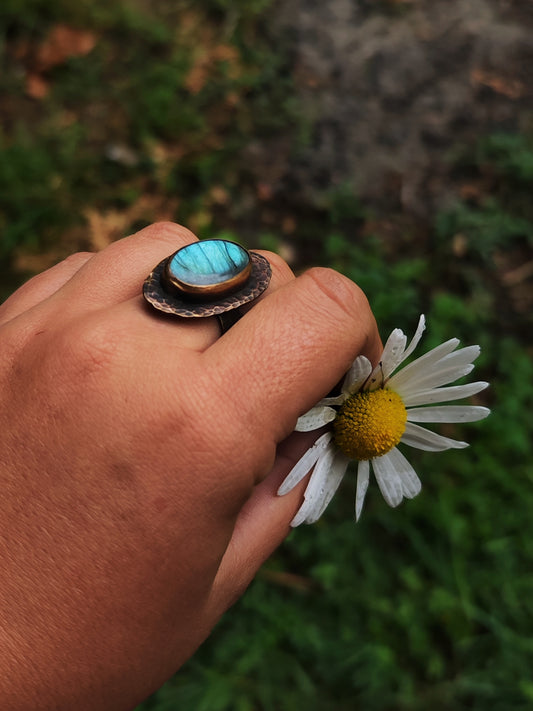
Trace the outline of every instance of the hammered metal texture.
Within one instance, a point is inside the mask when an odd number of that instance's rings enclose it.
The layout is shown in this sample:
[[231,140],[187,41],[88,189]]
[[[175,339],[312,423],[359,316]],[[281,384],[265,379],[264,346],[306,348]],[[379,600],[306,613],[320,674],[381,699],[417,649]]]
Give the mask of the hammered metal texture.
[[271,276],[271,268],[269,262],[262,256],[253,252],[249,252],[252,262],[252,272],[245,286],[224,298],[211,301],[195,302],[189,299],[184,299],[180,295],[167,292],[161,284],[161,275],[167,259],[159,263],[146,279],[143,286],[143,294],[146,301],[159,311],[176,315],[187,318],[198,318],[215,316],[239,307],[256,299],[268,286]]

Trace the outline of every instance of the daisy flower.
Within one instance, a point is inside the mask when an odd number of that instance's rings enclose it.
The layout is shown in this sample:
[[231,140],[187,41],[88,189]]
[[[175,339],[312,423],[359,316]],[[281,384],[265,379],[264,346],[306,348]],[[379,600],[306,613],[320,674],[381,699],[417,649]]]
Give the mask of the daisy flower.
[[309,432],[332,423],[332,429],[322,434],[292,469],[278,490],[278,496],[288,493],[314,468],[304,495],[304,501],[291,523],[292,527],[317,521],[333,497],[351,461],[358,461],[355,509],[356,520],[360,517],[369,482],[371,467],[385,501],[393,508],[405,498],[414,498],[421,491],[421,482],[414,469],[396,446],[401,443],[426,451],[441,451],[452,448],[460,449],[469,445],[465,442],[454,440],[435,433],[416,423],[453,423],[477,421],[486,417],[491,410],[480,406],[435,404],[469,397],[485,389],[489,383],[479,382],[453,386],[449,384],[470,373],[480,352],[478,345],[457,349],[459,339],[448,340],[399,370],[399,366],[413,353],[425,328],[425,318],[421,316],[415,334],[408,346],[406,337],[400,329],[394,329],[386,343],[379,363],[375,369],[365,356],[356,358],[344,379],[340,395],[323,399],[297,421],[296,431]]

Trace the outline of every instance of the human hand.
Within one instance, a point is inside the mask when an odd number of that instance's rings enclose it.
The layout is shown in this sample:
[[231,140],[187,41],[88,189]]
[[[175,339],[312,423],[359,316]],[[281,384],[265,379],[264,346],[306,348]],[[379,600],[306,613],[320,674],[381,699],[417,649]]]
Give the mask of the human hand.
[[277,255],[267,254],[274,274],[267,293],[222,338],[215,319],[195,322],[157,315],[145,305],[140,294],[143,280],[155,263],[196,237],[182,227],[161,222],[94,254],[77,254],[28,282],[0,307],[0,430],[1,434],[0,575],[0,707],[14,711],[37,709],[118,711],[132,708],[169,678],[206,637],[219,617],[245,589],[260,566],[288,533],[304,484],[285,497],[275,497],[278,485],[315,435],[291,434],[297,418],[333,387],[360,352],[375,360],[380,351],[377,329],[366,300],[355,284],[330,270],[314,269],[296,279]]

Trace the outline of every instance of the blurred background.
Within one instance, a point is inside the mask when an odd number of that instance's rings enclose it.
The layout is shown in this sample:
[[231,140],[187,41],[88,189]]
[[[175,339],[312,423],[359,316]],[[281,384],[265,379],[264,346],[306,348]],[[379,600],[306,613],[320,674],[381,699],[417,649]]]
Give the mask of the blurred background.
[[533,5],[525,0],[198,0],[1,0],[0,15],[0,301],[27,278],[77,250],[97,250],[151,222],[165,218],[183,223],[202,237],[221,236],[279,252],[297,272],[314,264],[331,265],[359,283],[366,291],[384,337],[396,326],[411,334],[421,311],[428,317],[425,350],[453,336],[483,346],[475,376],[493,385],[475,400],[494,409],[490,419],[467,427],[447,426],[438,431],[471,442],[470,449],[434,454],[406,451],[423,481],[423,494],[392,512],[372,486],[359,524],[353,522],[354,476],[348,476],[320,523],[296,530],[188,665],[137,711],[428,711],[525,711],[533,708],[533,375],[531,334],[533,301]]

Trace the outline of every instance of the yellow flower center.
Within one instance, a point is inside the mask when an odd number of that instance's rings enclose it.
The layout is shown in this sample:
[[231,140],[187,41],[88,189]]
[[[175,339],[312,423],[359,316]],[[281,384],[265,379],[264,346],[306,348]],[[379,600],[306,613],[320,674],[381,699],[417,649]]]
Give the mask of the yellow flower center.
[[407,411],[400,396],[395,392],[386,388],[357,393],[349,397],[341,407],[333,423],[335,444],[351,459],[360,460],[366,460],[384,455],[398,444],[405,429],[407,418]]

